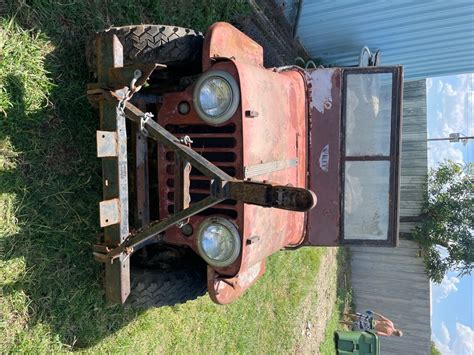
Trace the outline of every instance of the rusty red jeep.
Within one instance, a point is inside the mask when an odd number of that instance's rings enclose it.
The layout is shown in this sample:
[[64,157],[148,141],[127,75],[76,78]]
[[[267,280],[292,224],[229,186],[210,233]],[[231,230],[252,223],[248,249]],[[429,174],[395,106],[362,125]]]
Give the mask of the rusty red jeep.
[[96,259],[105,264],[106,297],[110,302],[123,303],[130,297],[132,303],[143,308],[183,302],[208,292],[214,303],[225,304],[234,301],[264,273],[267,256],[283,249],[294,249],[304,246],[334,246],[352,244],[396,246],[398,238],[399,163],[401,121],[402,71],[401,66],[303,69],[296,66],[264,68],[262,47],[228,23],[215,23],[204,35],[192,30],[170,26],[146,25],[112,28],[97,34],[90,43],[87,59],[96,82],[88,85],[88,98],[100,111],[100,129],[97,133],[97,155],[103,160],[103,200],[100,204],[100,224],[105,231],[92,251]]

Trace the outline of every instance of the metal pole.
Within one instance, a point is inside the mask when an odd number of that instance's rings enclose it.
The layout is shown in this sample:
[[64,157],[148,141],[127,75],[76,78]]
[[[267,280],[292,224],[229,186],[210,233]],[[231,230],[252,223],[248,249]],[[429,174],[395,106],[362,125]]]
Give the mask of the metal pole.
[[444,141],[449,140],[447,141],[457,142],[465,140],[468,141],[466,140],[474,139],[474,136],[464,136],[462,137],[456,138],[454,139],[449,137],[443,138],[431,138],[426,140],[429,141]]
[[297,8],[296,17],[293,29],[293,34],[292,32],[293,38],[296,38],[301,15],[301,13],[303,5],[303,0],[300,0],[297,5]]

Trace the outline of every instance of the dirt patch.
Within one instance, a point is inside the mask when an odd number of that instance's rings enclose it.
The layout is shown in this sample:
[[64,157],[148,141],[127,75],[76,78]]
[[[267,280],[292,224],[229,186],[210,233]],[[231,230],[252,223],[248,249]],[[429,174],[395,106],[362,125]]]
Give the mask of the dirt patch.
[[296,342],[295,353],[300,354],[319,354],[320,345],[325,338],[326,325],[329,320],[336,305],[337,295],[337,277],[338,271],[337,252],[337,248],[327,248],[327,252],[322,259],[314,287],[313,292],[317,293],[316,303],[312,301],[312,295],[309,295],[303,303],[303,313],[301,317],[301,330],[299,334],[299,340]]

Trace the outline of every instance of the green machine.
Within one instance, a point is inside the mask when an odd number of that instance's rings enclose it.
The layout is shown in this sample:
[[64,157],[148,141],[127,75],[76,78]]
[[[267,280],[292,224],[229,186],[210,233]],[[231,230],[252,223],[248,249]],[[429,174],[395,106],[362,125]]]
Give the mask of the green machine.
[[347,355],[351,354],[358,355],[380,355],[380,346],[378,337],[376,334],[369,331],[338,331],[336,333],[337,355]]

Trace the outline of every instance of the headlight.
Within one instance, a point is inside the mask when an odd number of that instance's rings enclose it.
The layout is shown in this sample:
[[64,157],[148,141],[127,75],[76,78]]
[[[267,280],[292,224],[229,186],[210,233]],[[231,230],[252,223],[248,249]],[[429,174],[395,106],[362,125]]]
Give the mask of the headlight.
[[240,237],[237,228],[229,221],[223,218],[217,217],[212,217],[202,222],[199,228],[197,238],[197,244],[199,252],[205,261],[211,265],[221,267],[227,266],[231,264],[236,260],[240,253],[241,245]]
[[240,94],[237,82],[229,73],[219,70],[211,70],[201,76],[196,83],[193,94],[193,100],[194,106],[199,116],[208,123],[214,125],[218,125],[228,120],[233,116],[237,109],[240,101]]

